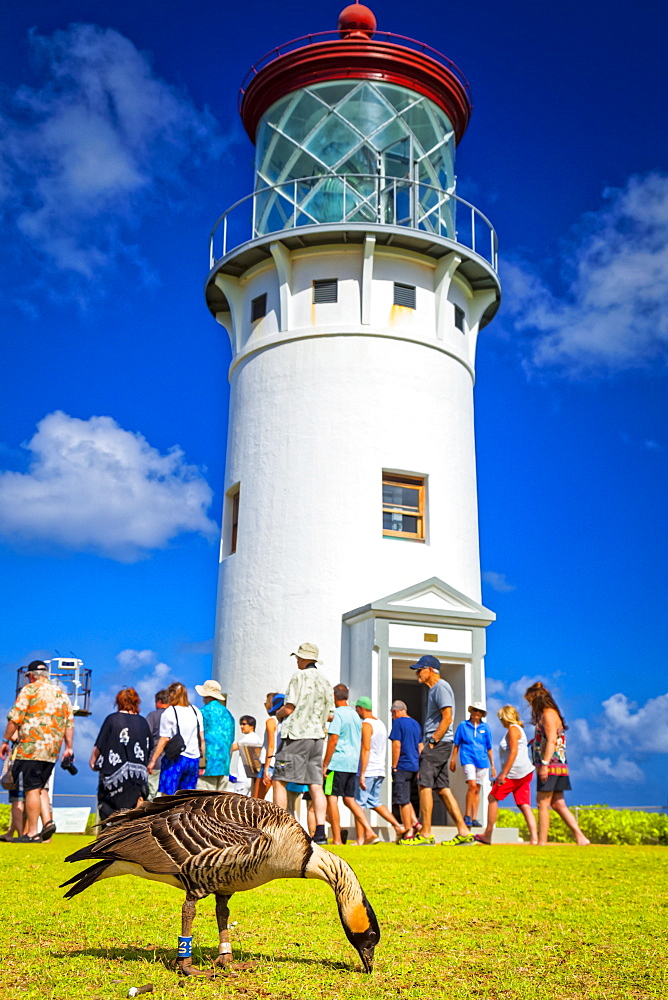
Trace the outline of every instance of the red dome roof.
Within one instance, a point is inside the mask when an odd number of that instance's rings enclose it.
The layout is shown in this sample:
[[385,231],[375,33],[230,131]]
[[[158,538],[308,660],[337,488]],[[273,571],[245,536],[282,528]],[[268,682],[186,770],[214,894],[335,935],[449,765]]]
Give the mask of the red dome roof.
[[457,143],[462,137],[468,124],[472,107],[468,83],[454,63],[429,46],[404,36],[376,32],[376,20],[369,7],[356,3],[344,8],[339,17],[339,30],[304,36],[282,45],[265,56],[251,69],[240,91],[240,113],[248,135],[254,141],[258,123],[269,107],[287,94],[316,83],[347,79],[354,80],[365,79],[399,85],[429,98],[447,114],[453,126]]

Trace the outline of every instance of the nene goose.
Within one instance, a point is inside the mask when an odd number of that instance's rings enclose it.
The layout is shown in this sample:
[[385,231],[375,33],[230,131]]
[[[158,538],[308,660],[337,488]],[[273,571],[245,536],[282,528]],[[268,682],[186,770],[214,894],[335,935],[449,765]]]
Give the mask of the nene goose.
[[178,946],[177,967],[183,975],[215,975],[193,967],[191,955],[191,933],[197,901],[215,893],[219,945],[214,967],[231,964],[232,952],[228,929],[228,903],[232,893],[252,889],[278,878],[311,878],[326,881],[335,893],[340,919],[349,941],[358,952],[365,972],[372,973],[374,950],[381,936],[377,920],[354,872],[344,860],[312,843],[301,827],[287,812],[271,803],[234,794],[184,791],[143,804],[129,811],[111,816],[95,841],[65,858],[69,863],[93,859],[97,863],[81,871],[60,887],[71,886],[65,897],[70,898],[102,879],[128,874],[172,885],[187,892],[181,913],[182,925]]

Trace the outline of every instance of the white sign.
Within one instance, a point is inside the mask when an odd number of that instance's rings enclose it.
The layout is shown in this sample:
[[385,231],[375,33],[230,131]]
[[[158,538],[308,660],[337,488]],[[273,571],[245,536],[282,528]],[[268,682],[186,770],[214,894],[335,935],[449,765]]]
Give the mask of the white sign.
[[57,807],[53,809],[53,820],[56,825],[57,833],[85,833],[88,820],[90,813],[90,807]]

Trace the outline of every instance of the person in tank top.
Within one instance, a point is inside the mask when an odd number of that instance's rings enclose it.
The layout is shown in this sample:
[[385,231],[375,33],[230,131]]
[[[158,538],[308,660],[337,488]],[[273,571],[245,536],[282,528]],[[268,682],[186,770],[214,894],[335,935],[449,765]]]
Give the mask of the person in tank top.
[[[355,708],[362,721],[362,733],[359,774],[355,800],[363,809],[372,809],[393,827],[399,840],[407,832],[390,811],[381,801],[381,792],[384,779],[388,737],[385,725],[373,715],[371,698],[361,697],[356,701]],[[359,822],[356,818],[358,829],[357,844],[374,843],[380,838],[370,841],[364,838],[365,830],[360,833]]]
[[533,764],[529,756],[527,740],[523,722],[514,706],[505,705],[497,713],[506,731],[499,745],[501,761],[501,769],[493,784],[488,797],[488,817],[486,829],[474,838],[480,843],[487,845],[491,844],[494,827],[498,816],[499,802],[512,793],[516,804],[524,816],[529,832],[531,845],[537,844],[537,829],[535,819],[530,806],[530,788],[534,770]]

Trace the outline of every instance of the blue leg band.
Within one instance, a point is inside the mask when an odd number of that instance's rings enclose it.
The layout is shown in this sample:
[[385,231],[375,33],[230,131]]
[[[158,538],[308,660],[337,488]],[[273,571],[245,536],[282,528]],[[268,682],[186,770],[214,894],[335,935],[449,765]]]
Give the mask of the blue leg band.
[[179,936],[178,941],[178,957],[181,958],[191,957],[192,953],[192,936],[185,937]]

